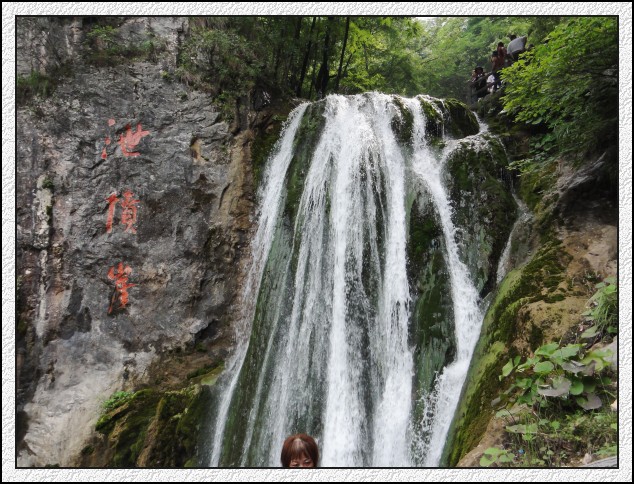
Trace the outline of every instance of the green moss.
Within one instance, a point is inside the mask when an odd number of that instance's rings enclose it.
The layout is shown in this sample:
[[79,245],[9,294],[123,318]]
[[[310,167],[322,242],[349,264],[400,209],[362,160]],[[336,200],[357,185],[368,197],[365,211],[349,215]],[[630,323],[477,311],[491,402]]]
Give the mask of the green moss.
[[217,379],[224,368],[224,363],[217,365],[206,365],[187,374],[187,379],[193,379],[200,378],[199,383],[213,385]]
[[55,83],[52,78],[43,73],[37,71],[33,71],[27,76],[18,76],[16,79],[16,103],[19,105],[23,105],[28,101],[36,97],[45,98],[51,96],[55,88]]
[[554,185],[556,180],[556,167],[554,163],[550,163],[530,171],[526,171],[521,174],[519,181],[519,195],[532,211],[538,211],[538,205],[543,202],[544,194],[548,192]]
[[398,140],[405,144],[410,144],[412,140],[414,118],[412,114],[399,97],[394,97],[393,101],[399,110],[401,116],[394,116],[391,123],[391,126]]
[[281,121],[274,121],[269,131],[259,134],[255,138],[251,146],[251,157],[253,169],[254,185],[257,190],[262,180],[266,163],[280,135],[283,124]]
[[42,182],[42,189],[47,189],[53,191],[54,191],[54,183],[52,179],[52,178],[46,176]]
[[450,116],[450,122],[448,122],[448,126],[452,134],[457,138],[462,138],[466,136],[477,134],[479,131],[479,125],[476,118],[469,108],[463,103],[455,99],[449,98],[444,100],[444,105]]
[[544,336],[543,331],[538,325],[533,323],[531,325],[530,334],[528,342],[530,348],[538,348],[544,340]]
[[117,392],[108,400],[104,404],[104,412],[98,420],[96,424],[96,430],[103,434],[109,434],[114,428],[117,423],[120,419],[126,419],[129,414],[134,412],[139,406],[143,407],[152,402],[155,398],[154,392],[150,390],[146,389],[134,393],[126,392]]
[[[437,373],[455,356],[455,346],[453,320],[453,307],[450,295],[450,282],[444,254],[444,239],[438,217],[433,204],[424,202],[424,196],[412,200],[409,211],[409,233],[407,247],[408,264],[407,269],[408,279],[412,292],[412,313],[409,332],[410,338],[409,342],[414,351],[414,359],[416,371],[414,383],[415,401],[413,411],[415,421],[421,421],[425,413],[424,399],[420,398],[431,391]],[[415,465],[422,465],[422,462],[415,462]]]
[[469,142],[463,142],[447,159],[448,187],[454,210],[453,222],[460,229],[464,239],[463,247],[467,264],[472,274],[476,275],[476,287],[483,294],[493,289],[496,280],[495,275],[499,258],[503,250],[516,217],[516,204],[510,192],[509,178],[506,174],[506,154],[499,142],[491,139],[486,150],[474,148]]
[[[112,458],[109,465],[113,467],[134,467],[142,464],[151,467],[182,467],[188,463],[196,467],[198,461],[197,456],[201,426],[205,425],[205,412],[210,402],[209,393],[205,386],[191,385],[181,390],[162,392],[157,392],[151,389],[145,389],[117,399],[125,401],[108,411],[98,422],[97,430],[107,436],[108,447],[112,450]],[[94,450],[86,449],[81,455],[91,454]],[[144,459],[138,461],[143,453]]]
[[[465,389],[445,447],[443,461],[449,466],[455,466],[457,462],[479,442],[494,411],[490,404],[500,392],[498,377],[504,364],[517,353],[511,344],[521,325],[528,323],[519,319],[520,310],[527,304],[542,300],[548,303],[563,299],[560,294],[555,297],[542,294],[546,285],[557,285],[564,280],[564,271],[571,257],[562,247],[560,241],[552,236],[526,265],[510,272],[502,282],[485,316],[481,333],[467,377]],[[535,348],[542,344],[543,331],[532,324],[530,336],[531,347]]]
[[93,454],[95,450],[95,449],[93,445],[86,445],[81,451],[81,455],[83,456],[87,456]]
[[435,108],[431,101],[424,98],[419,98],[426,122],[425,128],[425,132],[429,139],[441,138],[444,130],[444,120],[439,110]]
[[24,319],[20,319],[17,325],[17,331],[20,336],[25,336],[27,332],[28,328],[28,322]]
[[325,102],[319,102],[311,105],[307,108],[302,119],[297,133],[294,140],[294,154],[287,173],[286,182],[286,200],[284,208],[284,214],[289,217],[292,226],[295,222],[303,190],[305,178],[308,172],[310,163],[317,143],[325,125],[325,120],[323,113],[325,106]]

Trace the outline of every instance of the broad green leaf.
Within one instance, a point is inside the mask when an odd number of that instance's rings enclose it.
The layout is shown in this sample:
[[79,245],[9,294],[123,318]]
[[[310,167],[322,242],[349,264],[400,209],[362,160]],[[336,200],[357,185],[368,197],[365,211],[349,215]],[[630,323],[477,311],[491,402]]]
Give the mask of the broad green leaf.
[[496,461],[491,459],[490,459],[483,455],[480,460],[479,464],[483,467],[488,467]]
[[565,359],[568,359],[572,357],[577,355],[584,345],[580,344],[569,344],[564,347],[554,352],[556,355],[560,356]]
[[602,405],[600,398],[596,394],[592,393],[585,393],[586,398],[582,397],[577,397],[576,400],[579,406],[586,410],[591,410],[600,408]]
[[530,424],[519,424],[506,427],[506,430],[513,433],[518,433],[533,434],[538,432],[538,426],[535,422]]
[[589,392],[594,392],[596,388],[596,379],[587,377],[582,379],[584,386],[584,391]]
[[534,357],[532,358],[528,358],[525,363],[521,364],[517,368],[518,371],[522,371],[526,369],[531,367],[542,360],[541,359],[540,357]]
[[576,396],[581,394],[584,390],[584,385],[582,381],[578,379],[573,379],[571,384],[570,391],[571,394]]
[[515,366],[512,360],[509,360],[504,366],[502,369],[502,374],[500,378],[500,380],[503,378],[508,376],[513,370]]
[[549,397],[559,397],[567,394],[571,386],[571,381],[562,377],[558,377],[553,380],[552,387],[546,388],[542,388],[538,389],[538,394]]
[[550,343],[545,345],[544,345],[539,348],[535,351],[535,355],[538,356],[538,355],[545,356],[550,356],[553,352],[559,348],[559,344],[557,343]]
[[598,331],[598,327],[596,326],[591,326],[583,332],[580,336],[582,337],[580,338],[591,338],[595,337]]
[[564,370],[569,372],[575,374],[582,372],[586,369],[586,365],[576,361],[570,360],[571,361],[563,362],[561,366]]
[[554,365],[550,362],[549,361],[545,361],[543,362],[537,363],[533,368],[536,373],[541,374],[546,374],[550,372],[554,369]]
[[523,378],[525,379],[518,379],[515,384],[520,388],[522,389],[526,389],[530,388],[533,382],[532,379],[528,378]]
[[613,285],[610,285],[606,287],[605,288],[603,292],[603,293],[607,295],[607,294],[611,294],[616,292],[617,288]]
[[496,457],[506,452],[505,450],[499,448],[493,447],[489,447],[491,448],[487,448],[484,452],[485,455],[489,455],[495,457]]

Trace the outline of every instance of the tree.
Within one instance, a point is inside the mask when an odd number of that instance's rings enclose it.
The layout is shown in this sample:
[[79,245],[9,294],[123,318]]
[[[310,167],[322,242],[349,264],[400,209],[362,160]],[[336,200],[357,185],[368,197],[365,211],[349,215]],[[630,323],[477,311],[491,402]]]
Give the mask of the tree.
[[618,30],[616,18],[612,17],[571,18],[560,24],[548,35],[546,43],[538,45],[526,53],[512,66],[503,71],[502,78],[507,84],[503,101],[505,110],[514,114],[517,120],[534,124],[544,123],[552,130],[559,152],[581,152],[596,147],[600,148],[616,139],[617,132],[618,100]]

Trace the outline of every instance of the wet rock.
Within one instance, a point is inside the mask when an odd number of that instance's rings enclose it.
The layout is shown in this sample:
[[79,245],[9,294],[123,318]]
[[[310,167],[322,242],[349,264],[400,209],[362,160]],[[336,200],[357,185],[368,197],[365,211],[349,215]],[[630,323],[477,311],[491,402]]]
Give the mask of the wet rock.
[[148,57],[110,67],[97,67],[82,60],[87,32],[97,24],[88,18],[82,20],[48,19],[46,36],[35,31],[42,23],[26,19],[18,51],[19,73],[42,68],[57,58],[76,63],[50,97],[34,99],[17,111],[17,161],[16,165],[18,314],[17,409],[25,416],[18,448],[18,466],[67,465],[73,455],[78,455],[95,424],[102,401],[117,390],[130,389],[151,378],[152,363],[172,350],[193,350],[195,344],[221,340],[225,348],[230,344],[225,334],[233,316],[232,305],[240,283],[240,266],[251,226],[254,195],[249,148],[253,135],[248,129],[236,141],[208,95],[193,91],[183,96],[186,87],[167,82],[161,72],[173,64],[177,41],[184,27],[183,18],[127,19],[117,28],[120,38],[129,45],[150,40],[165,47],[164,56],[154,62]]

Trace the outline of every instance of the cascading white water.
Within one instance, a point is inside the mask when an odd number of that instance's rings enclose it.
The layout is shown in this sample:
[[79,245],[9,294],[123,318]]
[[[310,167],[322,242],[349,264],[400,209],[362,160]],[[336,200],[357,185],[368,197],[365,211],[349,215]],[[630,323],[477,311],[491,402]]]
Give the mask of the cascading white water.
[[497,283],[500,283],[512,266],[510,258],[511,248],[512,242],[518,230],[527,226],[532,217],[532,215],[527,205],[513,192],[512,193],[513,197],[518,207],[519,216],[513,226],[506,245],[500,257],[500,258],[497,270]]
[[[252,247],[253,259],[244,292],[242,325],[237,332],[244,336],[228,369],[224,391],[219,401],[210,465],[277,466],[284,437],[295,432],[308,432],[318,438],[324,466],[411,466],[415,461],[437,467],[482,322],[477,292],[460,257],[449,197],[443,182],[443,164],[449,149],[443,157],[425,144],[425,119],[419,99],[398,99],[413,117],[411,149],[404,149],[395,136],[393,122],[401,113],[392,96],[375,93],[355,96],[329,96],[319,104],[323,107],[323,128],[306,160],[298,158],[304,142],[300,137],[306,104],[293,111],[269,165],[264,184],[258,228]],[[422,187],[434,203],[445,243],[455,324],[456,357],[437,377],[432,391],[422,395],[425,410],[422,421],[415,421],[412,409],[414,366],[409,337],[411,293],[407,276],[407,217],[406,200],[414,185]],[[284,191],[303,176],[301,195],[293,205],[292,194]]]
[[478,338],[483,316],[478,307],[479,297],[465,264],[460,260],[459,249],[456,240],[456,229],[452,222],[452,211],[448,195],[442,181],[443,163],[450,153],[448,149],[440,159],[434,156],[431,149],[425,144],[424,121],[420,108],[414,100],[407,100],[409,107],[414,116],[414,150],[412,171],[426,187],[434,202],[440,218],[447,250],[447,263],[450,274],[452,297],[454,309],[457,355],[455,361],[446,367],[438,377],[433,391],[424,397],[426,410],[422,425],[428,438],[420,446],[425,457],[424,462],[426,466],[437,466],[440,460],[445,440],[455,412],[474,348]]
[[247,344],[252,322],[264,264],[272,243],[274,229],[277,222],[284,177],[280,175],[286,172],[291,159],[293,141],[307,104],[302,104],[291,113],[287,121],[283,136],[274,149],[272,158],[264,180],[265,191],[262,197],[261,210],[258,222],[258,228],[252,244],[251,265],[242,295],[240,307],[243,313],[237,318],[238,326],[235,333],[237,337],[236,347],[237,351],[227,366],[226,373],[231,376],[222,397],[217,415],[215,432],[210,460],[210,466],[218,466],[220,455],[222,437],[229,407],[248,346]]

